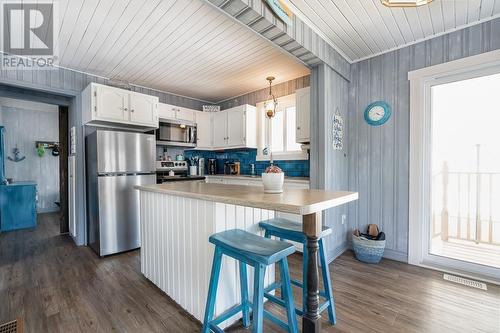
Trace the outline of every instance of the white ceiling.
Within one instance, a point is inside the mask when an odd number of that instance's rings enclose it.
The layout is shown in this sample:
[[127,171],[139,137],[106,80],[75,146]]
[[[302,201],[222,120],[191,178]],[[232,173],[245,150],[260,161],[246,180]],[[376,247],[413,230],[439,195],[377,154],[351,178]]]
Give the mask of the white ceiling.
[[379,0],[288,0],[295,14],[313,29],[352,63],[379,54],[470,25],[500,16],[500,0],[435,0],[428,5],[415,8],[389,8],[381,4]]
[[202,0],[60,0],[59,4],[60,28],[57,44],[61,66],[117,80],[213,102],[236,96],[266,87],[266,76],[275,75],[277,83],[309,74],[309,69],[269,42]]

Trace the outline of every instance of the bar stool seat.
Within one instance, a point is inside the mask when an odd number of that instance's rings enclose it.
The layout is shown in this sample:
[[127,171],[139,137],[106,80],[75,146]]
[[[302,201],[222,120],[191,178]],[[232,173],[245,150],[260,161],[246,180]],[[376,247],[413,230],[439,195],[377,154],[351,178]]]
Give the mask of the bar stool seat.
[[[253,311],[253,333],[263,333],[263,317],[268,318],[281,327],[291,333],[298,333],[298,327],[288,267],[287,256],[295,252],[293,244],[282,241],[264,238],[239,229],[233,229],[211,235],[209,241],[215,245],[215,250],[203,325],[202,332],[207,333],[212,331],[217,332],[223,332],[217,325],[240,312],[243,314],[243,326],[250,326],[249,313]],[[214,310],[222,259],[223,254],[239,261],[241,293],[241,303],[214,318]],[[276,263],[280,265],[282,292],[283,299],[278,299],[287,311],[287,324],[266,310],[263,305],[264,295],[264,277],[267,266]],[[252,303],[248,301],[247,265],[254,267],[254,294]]]
[[238,229],[233,229],[211,235],[209,241],[217,246],[223,247],[227,250],[235,251],[246,261],[256,261],[265,265],[270,265],[294,253],[295,249],[292,244],[286,242],[273,240],[266,238]]
[[[306,310],[306,304],[307,294],[304,281],[307,274],[308,258],[306,248],[307,237],[302,230],[302,224],[297,222],[282,218],[275,218],[259,222],[259,226],[265,230],[265,237],[269,238],[273,236],[284,240],[288,240],[303,243],[303,281],[291,280],[292,284],[303,289],[303,305],[302,309],[296,309],[297,315],[303,315]],[[326,255],[322,239],[326,236],[332,233],[332,229],[326,226],[322,226],[322,231],[319,237],[318,246],[319,244],[319,253],[323,282],[324,290],[319,292],[320,296],[326,300],[318,307],[320,313],[326,309],[328,309],[329,320],[332,325],[336,325],[336,317],[335,304],[328,266],[326,259]],[[281,282],[276,282],[265,289],[265,297],[271,300],[277,297],[270,294],[271,290],[282,287]],[[280,300],[273,300],[278,304]]]
[[[302,243],[306,241],[306,236],[303,232],[303,224],[296,222],[283,218],[273,218],[273,219],[262,221],[259,224],[260,227],[267,231],[268,230],[272,233],[286,233],[286,239]],[[332,229],[328,227],[323,225],[322,227],[322,231],[319,238],[323,238],[327,236],[332,233]]]

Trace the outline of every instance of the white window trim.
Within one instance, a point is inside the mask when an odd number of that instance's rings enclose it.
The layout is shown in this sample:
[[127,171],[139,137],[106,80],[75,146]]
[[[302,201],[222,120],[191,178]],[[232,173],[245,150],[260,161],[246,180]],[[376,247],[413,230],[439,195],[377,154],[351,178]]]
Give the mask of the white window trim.
[[[263,155],[263,150],[265,147],[265,138],[267,134],[266,127],[267,129],[266,120],[264,113],[264,102],[260,102],[256,104],[257,108],[257,112],[258,140],[258,146],[256,160],[259,161],[270,161],[270,155]],[[309,154],[304,150],[301,151],[285,152],[274,152],[272,155],[274,160],[309,160]],[[296,106],[295,97],[295,93],[290,95],[284,96],[277,99],[278,103],[278,106],[283,106],[287,107]],[[292,130],[295,132],[295,129]]]
[[408,77],[410,81],[410,151],[409,196],[409,223],[408,260],[410,264],[467,275],[468,271],[470,277],[488,279],[499,272],[493,268],[451,259],[447,259],[429,254],[429,236],[430,216],[426,216],[425,212],[429,212],[430,206],[430,175],[429,177],[431,158],[431,88],[435,85],[487,75],[500,72],[500,50],[497,50],[409,72]]

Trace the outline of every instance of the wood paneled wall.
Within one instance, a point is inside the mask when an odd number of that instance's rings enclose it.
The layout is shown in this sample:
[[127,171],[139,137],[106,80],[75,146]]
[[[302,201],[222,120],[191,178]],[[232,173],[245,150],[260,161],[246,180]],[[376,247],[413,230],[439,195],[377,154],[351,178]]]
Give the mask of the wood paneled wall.
[[[486,52],[500,48],[500,18],[464,29],[351,65],[351,82],[349,92],[349,189],[359,192],[359,201],[349,206],[349,221],[353,222],[353,227],[365,228],[368,223],[378,224],[387,236],[387,244],[386,257],[407,261],[408,229],[409,159],[409,83],[407,75],[409,71],[442,63]],[[370,103],[377,100],[384,100],[392,106],[393,112],[391,119],[384,125],[379,127],[372,127],[366,124],[363,118],[364,109]]]
[[[310,160],[311,188],[330,190],[335,191],[346,190],[348,186],[348,147],[349,134],[347,129],[348,96],[349,82],[328,66],[324,64],[315,67],[311,75],[311,143]],[[328,210],[324,213],[323,223],[331,227],[333,232],[326,241],[328,259],[332,260],[347,248],[351,227],[350,223],[342,224],[342,215],[347,214],[348,206],[343,206]],[[337,109],[344,119],[344,145],[343,150],[333,150],[332,146],[333,140],[333,117]]]
[[[219,103],[217,104],[221,106],[221,110],[228,109],[239,105],[246,104],[255,105],[259,102],[265,101],[268,96],[269,89],[268,87],[240,96]],[[273,85],[272,90],[273,94],[278,97],[286,96],[295,93],[296,89],[307,87],[310,85],[310,76],[308,75],[275,85]]]

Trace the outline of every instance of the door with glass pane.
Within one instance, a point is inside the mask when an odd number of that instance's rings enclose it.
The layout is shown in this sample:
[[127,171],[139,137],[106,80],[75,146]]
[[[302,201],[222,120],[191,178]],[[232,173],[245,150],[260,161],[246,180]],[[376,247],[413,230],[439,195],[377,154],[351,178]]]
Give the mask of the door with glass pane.
[[428,251],[427,259],[438,262],[442,265],[476,273],[500,273],[500,86],[500,74],[478,76],[436,84],[431,87],[431,132],[430,199]]

